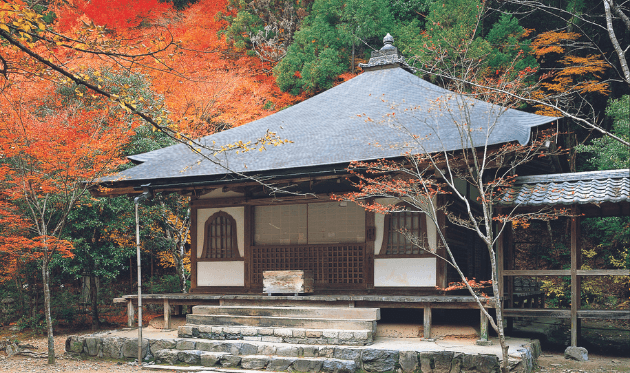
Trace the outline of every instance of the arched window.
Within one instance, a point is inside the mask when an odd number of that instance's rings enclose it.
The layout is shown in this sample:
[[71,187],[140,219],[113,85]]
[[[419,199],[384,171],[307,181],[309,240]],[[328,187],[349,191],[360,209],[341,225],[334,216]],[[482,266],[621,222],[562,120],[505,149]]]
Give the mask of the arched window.
[[[387,214],[385,218],[383,241],[379,255],[400,256],[425,254],[424,250],[418,244],[424,247],[428,247],[427,233],[426,214],[413,211],[400,211]],[[417,237],[416,245],[405,236],[406,235]],[[405,208],[405,205],[399,205],[400,209]]]
[[235,219],[226,212],[220,211],[207,218],[209,219],[205,222],[204,233],[204,243],[201,258],[208,259],[227,259],[239,257],[237,242],[237,227]]

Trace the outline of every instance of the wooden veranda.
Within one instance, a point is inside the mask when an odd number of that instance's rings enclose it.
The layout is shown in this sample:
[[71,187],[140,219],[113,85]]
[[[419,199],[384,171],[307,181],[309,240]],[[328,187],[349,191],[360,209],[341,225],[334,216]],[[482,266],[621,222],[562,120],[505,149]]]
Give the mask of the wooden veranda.
[[[176,293],[172,294],[147,294],[142,296],[142,304],[164,304],[164,329],[171,329],[171,307],[187,305],[246,306],[281,306],[332,307],[367,308],[399,308],[418,309],[423,315],[423,332],[424,339],[431,339],[431,331],[433,310],[448,309],[479,309],[478,304],[472,296],[454,295],[435,295],[419,296],[397,295],[332,295],[282,296],[270,296],[262,294],[229,294]],[[114,299],[114,303],[127,303],[128,327],[133,327],[135,323],[135,309],[138,303],[137,295],[126,295],[121,298]],[[488,342],[488,321],[480,310],[480,343]],[[480,300],[485,308],[494,308],[489,299],[481,298]]]
[[[504,198],[504,206],[496,209],[497,215],[512,211],[537,211],[544,207],[566,208],[571,210],[569,215],[571,228],[570,250],[571,262],[570,269],[556,270],[540,270],[536,269],[518,270],[514,268],[515,243],[511,229],[505,229],[497,245],[498,272],[505,285],[500,289],[503,302],[503,315],[508,319],[508,329],[514,317],[541,317],[562,318],[571,319],[571,346],[577,346],[581,331],[581,319],[630,319],[630,310],[581,309],[581,281],[584,276],[630,276],[630,269],[600,269],[582,270],[581,235],[580,222],[582,218],[595,217],[630,216],[630,169],[618,170],[518,177],[515,186]],[[515,291],[514,280],[516,276],[570,276],[571,286],[571,309],[558,309],[544,308],[544,300],[537,302],[535,297],[542,294],[533,290],[530,294]],[[522,297],[529,298],[526,302]],[[534,308],[535,304],[542,307]]]

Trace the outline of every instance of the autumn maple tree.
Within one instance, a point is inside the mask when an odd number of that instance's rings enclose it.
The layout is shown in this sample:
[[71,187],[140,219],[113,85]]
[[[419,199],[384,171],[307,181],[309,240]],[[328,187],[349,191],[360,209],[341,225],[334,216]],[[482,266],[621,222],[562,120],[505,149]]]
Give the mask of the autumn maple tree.
[[54,255],[72,256],[72,244],[62,237],[68,215],[79,198],[86,193],[88,188],[95,179],[115,169],[121,162],[120,151],[132,133],[132,125],[114,113],[101,110],[92,110],[80,104],[70,105],[57,94],[39,98],[29,90],[46,90],[48,82],[24,82],[18,86],[6,87],[0,98],[2,120],[0,122],[0,150],[2,157],[3,177],[1,181],[3,201],[19,208],[19,214],[12,220],[15,225],[22,219],[30,224],[3,238],[3,251],[22,252],[40,260],[44,287],[45,313],[48,330],[49,363],[55,362],[51,314],[50,273],[49,266]]

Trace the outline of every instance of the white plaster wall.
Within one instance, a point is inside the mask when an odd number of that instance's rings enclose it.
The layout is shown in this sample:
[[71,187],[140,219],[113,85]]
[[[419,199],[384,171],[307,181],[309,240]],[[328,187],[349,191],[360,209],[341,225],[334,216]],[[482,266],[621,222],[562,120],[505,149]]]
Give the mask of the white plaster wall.
[[240,256],[244,257],[244,224],[245,220],[244,215],[244,207],[226,207],[220,208],[197,209],[197,257],[200,258],[203,250],[204,238],[204,229],[205,223],[210,216],[219,211],[223,211],[231,215],[235,219],[237,226],[237,243]]
[[390,259],[374,259],[374,287],[432,287],[436,286],[436,258],[394,258]]
[[[382,247],[383,236],[384,234],[384,229],[385,215],[377,213],[375,215],[375,239],[374,254],[377,255],[379,254]],[[431,219],[427,215],[427,238],[431,249],[435,250],[437,246],[437,229],[435,225]],[[394,198],[378,198],[374,201],[383,205],[389,205],[398,203],[400,201]],[[434,204],[436,203],[436,199],[434,199]]]
[[211,261],[207,262],[197,262],[197,286],[245,286],[244,276],[245,270],[244,261]]

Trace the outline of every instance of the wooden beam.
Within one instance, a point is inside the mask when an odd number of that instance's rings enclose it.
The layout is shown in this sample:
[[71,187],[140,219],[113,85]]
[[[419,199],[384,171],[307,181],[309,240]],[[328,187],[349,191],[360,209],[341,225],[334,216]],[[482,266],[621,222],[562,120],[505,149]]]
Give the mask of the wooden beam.
[[[509,309],[504,309],[503,312],[504,316],[516,317],[547,318],[560,318],[571,319],[571,310],[567,309],[545,309],[511,308]],[[607,319],[630,320],[630,311],[624,310],[579,310],[577,313],[578,318],[582,319],[586,318],[591,319]]]
[[506,276],[567,276],[571,275],[571,270],[505,270],[503,274]]
[[580,276],[630,276],[630,269],[619,269],[613,270],[607,269],[609,270],[596,269],[598,270],[577,270],[577,275]]

